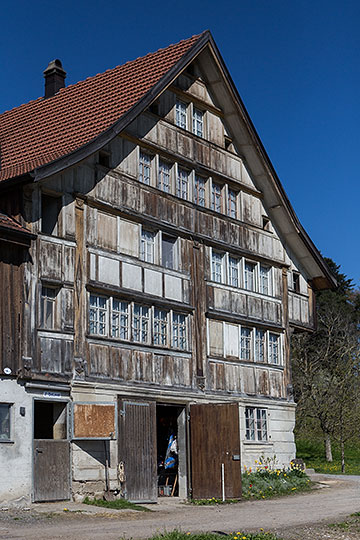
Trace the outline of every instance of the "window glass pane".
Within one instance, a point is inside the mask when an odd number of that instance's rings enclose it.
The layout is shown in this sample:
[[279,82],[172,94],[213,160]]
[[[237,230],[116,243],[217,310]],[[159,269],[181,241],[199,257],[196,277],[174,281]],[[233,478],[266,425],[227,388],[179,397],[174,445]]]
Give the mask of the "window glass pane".
[[224,254],[216,252],[217,251],[212,251],[212,281],[214,281],[218,283],[222,283],[223,281],[223,268]]
[[112,304],[112,323],[111,328],[112,336],[115,337],[126,340],[129,339],[129,303],[125,302],[115,299],[113,299]]
[[252,291],[256,290],[255,289],[255,272],[256,266],[255,264],[248,261],[245,261],[244,270],[244,285],[245,289]]
[[267,266],[261,264],[259,273],[260,275],[260,293],[268,295],[270,294],[270,284],[271,272],[271,268]]
[[255,428],[254,409],[252,408],[246,408],[245,411],[246,434],[246,440],[255,440]]
[[176,195],[181,198],[187,200],[188,198],[188,183],[189,177],[188,172],[184,169],[178,167],[178,172],[176,182]]
[[140,256],[141,260],[151,263],[155,263],[155,240],[156,232],[149,231],[142,229],[141,233]]
[[222,209],[221,206],[222,194],[221,196],[222,189],[221,185],[217,184],[213,182],[212,185],[212,193],[211,208],[216,211],[220,213]]
[[106,322],[107,302],[107,298],[94,295],[90,295],[89,323],[89,332],[95,334],[102,335],[106,335]]
[[245,360],[250,360],[251,358],[251,330],[247,328],[241,327],[240,334],[240,359]]
[[176,105],[176,125],[184,129],[188,128],[187,127],[187,104],[179,100],[177,100]]
[[162,234],[162,265],[166,268],[175,269],[175,249],[176,239]]
[[170,192],[170,177],[171,167],[168,163],[161,160],[159,160],[158,184],[158,188],[166,192]]
[[1,404],[0,402],[0,440],[10,440],[10,407],[12,407],[8,404]]
[[140,152],[139,173],[139,181],[143,183],[148,185],[150,184],[151,174],[151,156],[141,151]]
[[258,362],[264,362],[265,360],[265,333],[263,330],[255,329],[255,361]]
[[231,285],[235,287],[239,287],[240,286],[239,281],[239,259],[229,256],[229,285]]
[[134,304],[133,317],[133,340],[139,342],[144,343],[148,343],[150,338],[149,329],[150,315],[149,308],[145,306]]
[[228,191],[228,215],[233,218],[237,218],[237,192],[229,188]]
[[43,286],[41,290],[41,295],[40,318],[40,327],[48,329],[54,329],[55,325],[55,306],[56,296],[59,289]]
[[181,349],[187,349],[187,342],[186,315],[178,313],[173,313],[172,328],[172,343],[173,347]]
[[195,175],[194,188],[194,203],[200,206],[205,206],[205,179],[197,175]]
[[193,133],[200,137],[203,137],[203,119],[204,113],[200,110],[195,107],[193,109]]
[[279,342],[279,337],[277,334],[269,333],[269,363],[278,364],[279,364],[280,359]]
[[168,342],[168,312],[157,308],[155,308],[154,313],[153,334],[154,344],[157,345],[167,346]]

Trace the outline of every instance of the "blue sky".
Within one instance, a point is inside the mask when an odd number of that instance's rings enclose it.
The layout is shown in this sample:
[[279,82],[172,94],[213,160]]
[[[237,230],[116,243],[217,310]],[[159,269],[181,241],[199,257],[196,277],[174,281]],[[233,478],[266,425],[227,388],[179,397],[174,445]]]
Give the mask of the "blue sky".
[[292,0],[184,1],[180,3],[139,1],[135,2],[87,0],[54,2],[20,0],[2,4],[2,31],[0,37],[0,67],[1,71],[0,104],[1,112],[43,95],[43,71],[51,59],[60,58],[68,75],[66,82],[70,84],[207,29],[211,31],[255,126],[301,222],[320,251],[333,259],[356,284],[360,284],[359,216],[360,184],[360,139],[358,131],[360,124],[360,3],[356,0]]

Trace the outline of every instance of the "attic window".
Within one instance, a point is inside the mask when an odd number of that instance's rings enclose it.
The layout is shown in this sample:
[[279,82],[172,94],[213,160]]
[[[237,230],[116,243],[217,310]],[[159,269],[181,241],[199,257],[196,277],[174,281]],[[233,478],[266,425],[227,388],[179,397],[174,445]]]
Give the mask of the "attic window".
[[232,139],[229,137],[225,135],[225,149],[229,151],[233,150],[232,149],[231,147],[232,143]]
[[189,76],[195,77],[195,73],[194,66],[195,65],[191,64],[186,68],[186,74],[191,75]]
[[104,166],[102,167],[110,168],[110,153],[106,151],[99,151],[99,155],[98,160],[99,165]]
[[263,230],[268,231],[270,231],[270,227],[271,223],[269,218],[265,216],[262,216],[262,226]]
[[300,274],[297,272],[292,271],[292,288],[294,292],[299,293],[300,293]]
[[51,235],[59,235],[59,225],[58,220],[61,207],[61,196],[53,196],[42,193],[41,196],[41,232]]
[[158,116],[159,116],[159,103],[157,102],[153,102],[149,107],[149,111],[154,114]]

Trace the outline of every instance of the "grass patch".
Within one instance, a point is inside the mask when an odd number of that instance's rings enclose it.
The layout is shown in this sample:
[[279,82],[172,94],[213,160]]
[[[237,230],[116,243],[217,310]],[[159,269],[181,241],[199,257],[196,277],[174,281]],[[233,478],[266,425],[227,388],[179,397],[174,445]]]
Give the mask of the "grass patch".
[[[325,459],[324,445],[322,441],[310,441],[306,439],[299,439],[296,441],[297,457],[301,458],[305,461],[308,468],[313,468],[316,472],[326,474],[343,474],[341,470],[341,463],[340,450],[337,444],[333,444],[332,448],[333,454],[333,462],[329,463]],[[360,475],[360,443],[356,441],[345,445],[345,474],[350,475]]]
[[108,501],[101,499],[89,499],[87,496],[82,503],[86,504],[106,508],[119,510],[126,509],[136,510],[137,511],[150,512],[151,510],[140,505],[132,503],[124,499],[117,499],[113,501]]
[[257,533],[250,533],[236,532],[231,534],[217,533],[203,533],[193,534],[188,532],[186,533],[176,530],[158,535],[153,536],[148,540],[282,540],[272,533],[268,532],[261,531]]
[[329,526],[331,529],[336,530],[350,532],[354,532],[359,533],[360,529],[360,512],[356,512],[358,513],[352,514],[350,515],[348,519],[342,522],[331,524]]
[[224,501],[220,499],[213,497],[214,498],[206,499],[191,499],[190,503],[195,505],[202,506],[206,505],[206,506],[226,504],[232,504],[237,503],[240,501],[237,499],[227,499]]

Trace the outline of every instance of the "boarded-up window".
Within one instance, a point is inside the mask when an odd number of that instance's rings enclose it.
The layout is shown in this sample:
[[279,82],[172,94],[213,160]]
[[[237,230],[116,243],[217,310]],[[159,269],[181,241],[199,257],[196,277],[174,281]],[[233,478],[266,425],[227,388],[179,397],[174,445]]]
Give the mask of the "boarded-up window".
[[102,212],[98,212],[97,221],[97,237],[98,245],[102,247],[114,250],[118,249],[117,248],[117,220],[116,216],[108,215]]
[[90,404],[78,403],[74,403],[73,408],[73,434],[74,438],[87,439],[106,439],[115,438],[116,433],[115,416],[115,404],[102,404],[94,403]]
[[231,357],[239,357],[239,329],[238,325],[225,324],[225,355]]
[[223,357],[224,353],[223,323],[222,322],[211,320],[209,320],[209,341],[210,355],[220,356]]
[[139,253],[139,235],[140,227],[138,224],[134,223],[121,219],[120,222],[119,242],[120,252],[129,255],[138,257]]

